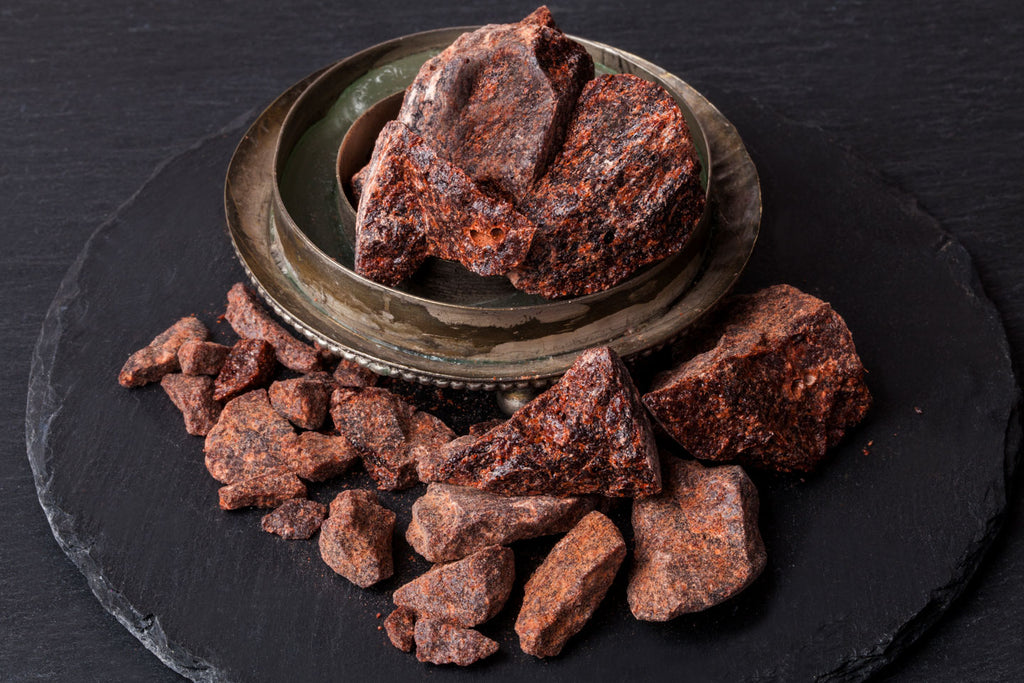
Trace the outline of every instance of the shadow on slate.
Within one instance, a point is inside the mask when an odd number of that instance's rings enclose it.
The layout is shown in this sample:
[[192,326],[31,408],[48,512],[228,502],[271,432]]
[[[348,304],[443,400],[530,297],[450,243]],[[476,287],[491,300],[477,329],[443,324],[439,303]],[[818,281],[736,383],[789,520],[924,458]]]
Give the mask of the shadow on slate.
[[[744,136],[761,175],[766,207],[760,242],[739,288],[748,291],[773,283],[788,282],[831,302],[850,324],[876,402],[866,421],[845,439],[818,473],[805,479],[754,474],[762,498],[762,529],[770,559],[764,574],[741,596],[711,610],[663,624],[637,622],[627,611],[623,571],[594,618],[559,658],[541,662],[520,652],[512,628],[525,574],[538,564],[554,538],[515,545],[520,579],[506,610],[482,630],[502,643],[499,655],[467,672],[438,667],[429,671],[433,680],[478,673],[494,680],[611,680],[684,674],[688,680],[863,679],[892,659],[940,615],[973,571],[997,528],[1013,460],[1019,449],[1018,395],[1001,321],[982,292],[966,252],[906,196],[899,194],[815,129],[781,120],[738,95],[713,96]],[[229,285],[244,278],[223,226],[222,181],[239,130],[207,141],[167,165],[112,222],[99,229],[68,274],[44,324],[33,365],[27,418],[28,448],[41,502],[58,541],[86,577],[103,606],[173,669],[196,680],[410,680],[429,668],[388,645],[375,615],[390,612],[390,591],[426,568],[402,539],[396,539],[396,577],[364,592],[332,573],[320,559],[316,542],[286,542],[259,530],[260,511],[220,512],[215,484],[203,467],[202,440],[185,434],[180,416],[157,385],[130,391],[118,387],[116,374],[126,356],[184,314],[197,314],[222,340],[231,338],[226,323],[217,323]],[[405,529],[417,490],[382,497]],[[463,399],[456,394],[408,389],[443,414]],[[326,503],[339,488],[368,484],[364,474],[311,490]],[[615,516],[629,539],[628,505],[618,505]],[[470,404],[486,418],[487,401],[474,396]]]

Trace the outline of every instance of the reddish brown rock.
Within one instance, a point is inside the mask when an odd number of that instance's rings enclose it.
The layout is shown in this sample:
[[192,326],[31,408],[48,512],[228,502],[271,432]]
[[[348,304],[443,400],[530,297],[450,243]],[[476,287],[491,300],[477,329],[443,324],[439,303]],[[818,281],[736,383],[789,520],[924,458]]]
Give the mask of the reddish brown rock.
[[468,666],[497,652],[500,647],[497,642],[472,629],[460,627],[442,620],[430,618],[423,618],[416,621],[414,627],[414,639],[416,647],[416,657],[421,662],[436,664],[454,664],[460,666]]
[[212,477],[223,483],[230,484],[264,474],[288,472],[285,454],[296,438],[292,425],[277,414],[271,406],[265,390],[259,389],[235,398],[226,404],[217,423],[207,436],[205,443],[205,464]]
[[288,469],[304,479],[311,481],[326,481],[347,471],[360,457],[344,437],[324,434],[317,432],[302,432],[281,453],[282,461]]
[[337,386],[359,388],[364,387],[375,386],[379,377],[374,372],[354,361],[341,359],[338,363],[333,372],[333,378]]
[[402,607],[397,607],[383,622],[384,627],[390,641],[396,648],[406,652],[412,652],[415,644],[414,637],[416,618],[416,613],[412,610]]
[[264,531],[277,535],[286,540],[300,540],[309,539],[320,527],[327,513],[327,506],[311,500],[294,498],[284,502],[272,512],[264,516],[261,521],[261,526]]
[[227,297],[228,303],[225,317],[239,336],[248,339],[261,339],[269,343],[274,347],[277,359],[282,365],[297,372],[306,373],[321,369],[321,361],[316,349],[297,340],[271,318],[254,293],[240,283],[236,283],[229,291]]
[[454,433],[435,417],[417,411],[410,405],[385,389],[369,387],[361,389],[337,388],[331,397],[331,414],[336,428],[360,456],[367,471],[381,489],[392,490],[406,488],[417,482],[417,458],[454,437]]
[[268,343],[261,340],[241,339],[233,346],[223,364],[221,369],[214,382],[214,398],[219,401],[224,401],[266,384],[271,378],[276,368],[275,354],[273,348]]
[[316,372],[303,377],[273,382],[269,388],[268,393],[272,405],[277,412],[301,429],[312,430],[320,428],[327,414],[332,387],[331,376],[324,372]]
[[865,416],[872,399],[864,381],[865,371],[845,322],[827,303],[787,285],[778,285],[747,296],[737,297],[722,313],[717,345],[657,378],[652,391],[644,396],[645,404],[667,432],[697,458],[715,461],[733,461],[779,471],[808,471],[817,466],[829,448]]
[[621,534],[610,519],[596,511],[588,514],[562,539],[556,544],[547,557],[526,583],[522,608],[514,625],[523,651],[538,657],[557,656],[570,638],[581,630],[604,597],[626,555],[626,548]]
[[758,528],[758,495],[755,487],[740,466],[705,467],[698,463],[666,456],[661,495],[633,502],[632,522],[635,536],[634,561],[627,592],[630,608],[636,618],[649,621],[665,621],[686,613],[699,611],[720,603],[743,590],[760,574],[766,563],[765,549]]
[[355,269],[358,273],[383,284],[394,285],[411,275],[429,255],[457,261],[474,273],[487,276],[504,274],[525,259],[535,227],[507,201],[486,195],[461,169],[439,158],[423,139],[400,123],[393,121],[386,125],[378,137],[359,204],[356,221]]
[[271,473],[243,480],[219,489],[219,506],[226,511],[249,507],[276,508],[288,499],[306,497],[306,486],[292,473]]
[[465,485],[513,495],[548,494],[556,495],[599,494],[611,496],[645,496],[660,492],[658,456],[648,419],[632,381],[622,361],[607,346],[584,351],[557,384],[515,413],[506,423],[477,438],[464,436],[423,458],[419,475],[431,481]]
[[164,375],[179,371],[178,351],[185,342],[192,340],[207,340],[209,333],[205,326],[196,317],[185,317],[157,336],[145,347],[132,354],[121,369],[118,380],[121,385],[127,387],[137,387],[160,380]]
[[466,172],[473,180],[507,197],[521,197],[542,173],[560,145],[575,102],[585,83],[594,76],[593,61],[582,46],[566,37],[555,24],[547,8],[541,8],[519,23],[487,26],[458,38],[449,48],[425,63],[406,93],[399,116],[400,121],[430,142],[440,156]]
[[178,351],[178,358],[182,374],[189,375],[218,375],[231,347],[208,341],[192,340],[182,344]]
[[588,83],[579,98],[561,150],[534,190],[518,207],[538,225],[528,257],[509,276],[515,288],[550,298],[581,295],[603,290],[623,281],[643,266],[682,250],[703,212],[705,200],[700,180],[700,162],[681,111],[670,95],[660,86],[632,75],[602,76]]
[[176,407],[182,412],[187,432],[192,435],[203,436],[207,435],[217,422],[222,409],[221,405],[214,399],[214,380],[207,376],[188,376],[183,374],[173,373],[164,376],[161,380],[161,385]]
[[515,541],[568,531],[586,514],[594,509],[596,501],[593,497],[511,496],[491,493],[474,488],[430,483],[426,493],[413,504],[411,521],[405,537],[417,552],[431,562],[446,562],[459,559],[488,545],[506,545]]
[[395,604],[415,611],[421,617],[434,617],[465,627],[471,627],[487,621],[499,612],[507,600],[514,581],[514,558],[511,550],[505,547],[491,546],[474,553],[456,562],[436,566],[423,575],[396,590],[393,597]]
[[381,505],[374,491],[354,489],[340,492],[331,504],[329,517],[323,522],[319,539],[320,552],[323,559],[334,571],[358,586],[365,588],[391,576],[393,572],[392,539],[396,517],[394,513]]

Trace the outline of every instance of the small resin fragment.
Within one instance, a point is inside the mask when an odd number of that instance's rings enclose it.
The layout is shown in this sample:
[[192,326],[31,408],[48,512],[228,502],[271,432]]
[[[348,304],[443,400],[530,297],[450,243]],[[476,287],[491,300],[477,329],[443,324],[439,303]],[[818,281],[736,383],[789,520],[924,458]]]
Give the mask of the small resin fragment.
[[271,379],[276,367],[275,354],[272,346],[265,341],[241,339],[232,347],[214,383],[214,398],[219,401],[228,400],[265,384]]
[[210,341],[191,340],[183,344],[177,352],[182,374],[189,375],[217,375],[221,368],[230,350],[230,347]]
[[292,473],[271,473],[250,478],[220,488],[218,492],[220,507],[225,510],[232,510],[249,507],[275,508],[290,499],[305,497],[307,492],[304,484]]
[[405,652],[412,652],[415,644],[414,637],[416,614],[413,610],[403,607],[398,607],[384,620],[383,624],[389,639],[396,648]]
[[333,372],[333,376],[336,386],[345,387],[353,387],[357,388],[373,386],[377,384],[378,375],[355,361],[344,359],[340,359]]
[[209,335],[207,328],[196,317],[185,317],[157,336],[145,347],[132,354],[126,362],[119,374],[118,380],[121,385],[127,387],[137,387],[160,380],[164,375],[179,371],[178,351],[183,344],[191,340],[205,341]]
[[417,659],[421,662],[436,664],[454,664],[460,666],[468,666],[497,652],[500,647],[497,642],[472,629],[460,627],[442,620],[428,617],[418,619],[414,626],[414,637]]
[[304,479],[311,481],[325,481],[346,472],[360,457],[344,437],[313,432],[301,432],[281,453],[282,462],[288,469]]
[[315,372],[303,377],[277,381],[270,385],[268,392],[271,403],[277,412],[301,429],[314,430],[321,427],[327,414],[332,387],[331,376],[324,372]]
[[263,307],[254,293],[240,283],[236,283],[227,294],[228,303],[225,317],[240,337],[250,339],[261,339],[268,342],[274,347],[278,361],[284,366],[297,372],[306,373],[321,369],[321,361],[316,349],[297,340],[280,325],[274,321]]
[[186,430],[191,435],[206,436],[217,422],[222,409],[221,405],[214,399],[214,387],[213,379],[207,376],[190,376],[172,372],[161,379],[161,386],[174,404],[183,414]]
[[353,489],[340,492],[330,506],[329,515],[321,526],[319,545],[322,558],[335,572],[360,587],[365,588],[391,576],[393,572],[392,539],[396,517],[394,513],[381,505],[375,492],[370,490]]
[[271,406],[265,390],[258,389],[233,399],[226,404],[217,423],[205,438],[205,464],[212,477],[223,483],[230,484],[264,474],[288,472],[285,453],[292,445],[296,436],[290,423],[278,415]]
[[319,502],[296,498],[284,502],[272,512],[264,516],[261,521],[262,530],[275,534],[286,540],[300,540],[309,539],[320,527],[327,513],[327,507]]

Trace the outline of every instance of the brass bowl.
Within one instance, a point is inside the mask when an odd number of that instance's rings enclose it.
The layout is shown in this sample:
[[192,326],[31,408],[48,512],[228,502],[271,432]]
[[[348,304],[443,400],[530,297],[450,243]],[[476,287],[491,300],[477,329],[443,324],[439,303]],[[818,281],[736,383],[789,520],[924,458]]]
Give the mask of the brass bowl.
[[[239,145],[228,169],[225,194],[228,229],[240,260],[268,304],[303,335],[380,373],[444,386],[508,390],[543,386],[562,374],[584,348],[608,344],[624,357],[648,353],[673,340],[724,295],[742,272],[756,240],[762,208],[757,173],[736,131],[710,103],[684,82],[640,58],[598,43],[576,38],[590,52],[600,73],[629,72],[659,83],[677,100],[688,122],[705,169],[708,210],[682,253],[646,268],[613,289],[580,297],[553,301],[515,291],[505,278],[476,277],[457,264],[433,260],[399,288],[386,287],[352,271],[355,212],[345,190],[349,178],[367,156],[388,109],[387,98],[403,91],[423,63],[469,29],[455,27],[406,36],[371,47],[305,79],[285,92],[257,119]],[[346,145],[356,151],[339,155],[342,140],[359,120]],[[376,105],[383,114],[361,116]]]

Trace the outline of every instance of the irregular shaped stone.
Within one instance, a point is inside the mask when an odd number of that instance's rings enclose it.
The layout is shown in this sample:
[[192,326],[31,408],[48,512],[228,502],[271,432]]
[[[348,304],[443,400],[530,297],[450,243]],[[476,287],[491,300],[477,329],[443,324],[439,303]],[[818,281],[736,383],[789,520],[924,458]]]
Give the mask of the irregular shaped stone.
[[423,139],[400,123],[393,121],[386,124],[378,137],[357,211],[356,224],[355,269],[358,273],[383,284],[394,285],[411,275],[428,256],[457,261],[474,273],[487,276],[504,274],[521,262],[527,254],[535,227],[506,200],[488,196],[459,168],[441,159]]
[[392,539],[396,517],[394,512],[380,505],[376,493],[370,490],[353,489],[340,492],[330,505],[330,514],[321,526],[319,541],[321,557],[334,571],[358,586],[365,588],[393,575]]
[[301,429],[312,430],[320,428],[327,414],[332,387],[331,375],[324,372],[316,372],[305,376],[293,379],[276,381],[269,386],[268,394],[272,405],[277,412]]
[[275,508],[290,499],[305,497],[307,492],[305,485],[292,473],[271,473],[243,480],[220,488],[218,492],[220,509],[231,510],[249,507]]
[[424,64],[406,92],[398,120],[429,141],[440,156],[466,172],[475,181],[507,197],[521,197],[541,174],[558,150],[575,103],[585,83],[594,76],[593,61],[582,46],[565,36],[556,26],[547,8],[542,7],[519,23],[487,26],[459,37],[451,46]]
[[269,343],[274,347],[277,359],[282,365],[297,372],[306,373],[321,369],[321,362],[316,349],[297,340],[280,325],[274,321],[263,307],[256,295],[241,283],[236,283],[229,291],[227,297],[228,302],[225,317],[240,337],[250,339],[261,339]]
[[240,339],[231,349],[214,382],[214,398],[219,401],[227,400],[265,384],[271,379],[276,368],[275,353],[273,347],[263,340]]
[[429,454],[421,461],[420,476],[426,480],[471,486],[496,492],[516,495],[549,494],[557,495],[600,494],[611,496],[645,496],[660,492],[658,456],[649,422],[636,389],[622,361],[607,346],[583,351],[559,382],[515,413],[509,420],[480,437],[462,437]]
[[455,437],[454,433],[435,417],[417,411],[409,404],[385,389],[369,387],[361,389],[339,388],[333,392],[331,400],[331,414],[338,433],[345,437],[360,456],[367,471],[381,489],[392,490],[406,488],[417,482],[417,458]]
[[164,375],[180,370],[177,352],[185,342],[192,340],[206,340],[209,335],[207,328],[197,318],[190,316],[181,319],[169,328],[155,337],[148,345],[132,354],[125,363],[119,374],[118,381],[123,387],[137,387],[160,380]]
[[395,604],[415,611],[421,617],[434,617],[465,627],[475,626],[488,620],[497,614],[504,605],[510,593],[514,580],[514,555],[508,547],[490,546],[474,553],[456,562],[436,566],[421,576],[396,590],[393,597]]
[[212,477],[223,483],[230,484],[264,474],[288,472],[285,453],[297,437],[290,423],[278,415],[270,405],[266,390],[258,389],[233,399],[226,404],[217,423],[207,436],[205,443],[205,464]]
[[421,555],[433,563],[456,560],[489,545],[506,545],[515,541],[568,531],[586,514],[595,508],[596,500],[591,497],[509,496],[491,493],[474,488],[430,483],[425,494],[412,505],[412,520],[406,532],[407,541]]
[[272,512],[264,516],[261,521],[261,526],[264,531],[277,535],[286,540],[300,540],[309,539],[320,527],[327,514],[327,507],[319,502],[298,498],[294,498],[284,502]]
[[716,346],[656,378],[652,390],[643,401],[665,430],[696,457],[717,462],[733,461],[783,472],[812,470],[847,431],[864,417],[872,400],[864,379],[865,371],[845,322],[827,303],[788,285],[777,285],[748,296],[737,297],[723,312]]
[[323,434],[318,432],[302,432],[281,452],[282,461],[288,469],[304,479],[311,481],[325,481],[344,473],[359,459],[359,455],[351,446],[346,438],[340,436]]
[[606,594],[626,554],[626,547],[621,534],[613,522],[600,512],[595,511],[588,514],[564,537],[555,545],[546,558],[526,583],[522,608],[514,625],[523,651],[538,657],[547,657],[559,654],[568,640],[582,629]]
[[396,648],[406,652],[411,652],[415,646],[414,635],[417,616],[413,610],[403,607],[397,607],[383,622],[384,627],[390,641]]
[[454,664],[460,666],[468,666],[497,652],[499,648],[498,643],[475,630],[461,627],[435,618],[420,618],[414,624],[414,639],[416,647],[416,657],[421,662],[436,664]]
[[215,426],[223,408],[214,398],[214,380],[207,376],[189,376],[177,373],[170,373],[161,378],[161,386],[174,404],[183,414],[186,430],[190,435],[205,436]]
[[630,608],[637,620],[666,621],[685,613],[696,612],[720,603],[743,590],[760,574],[766,564],[766,553],[758,528],[758,494],[754,485],[740,466],[722,466],[707,468],[698,463],[668,456],[664,459],[663,492],[657,496],[634,501],[632,515],[634,535],[634,561],[627,592]]
[[182,344],[178,351],[178,359],[182,374],[189,375],[218,375],[231,347],[209,341],[191,340]]
[[560,153],[530,195],[519,204],[520,210],[538,224],[528,257],[508,276],[516,288],[550,298],[581,295],[604,290],[621,282],[643,266],[682,250],[704,210],[705,199],[700,180],[700,163],[683,115],[673,98],[660,86],[630,74],[597,77],[586,85],[577,104]]
[[342,387],[352,387],[357,388],[375,386],[378,379],[378,375],[367,368],[362,366],[357,362],[345,359],[340,359],[333,372],[333,377],[336,385]]

